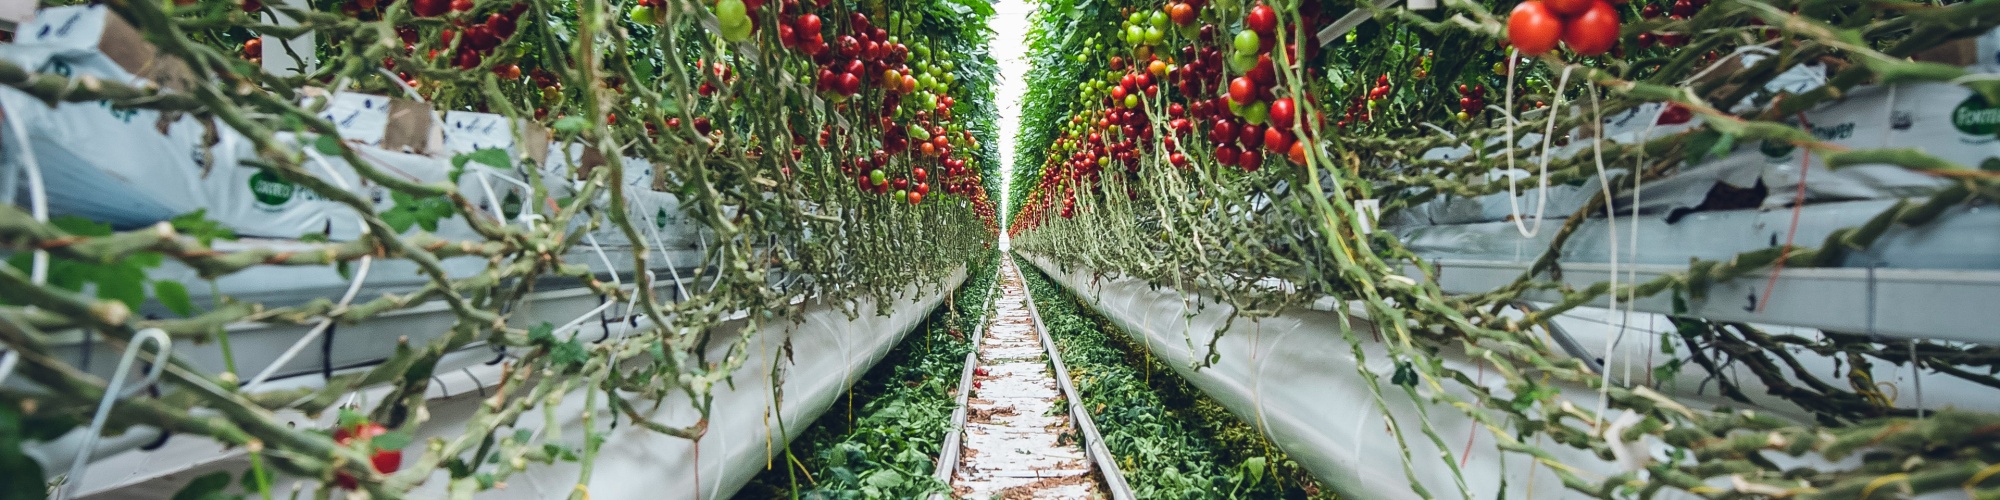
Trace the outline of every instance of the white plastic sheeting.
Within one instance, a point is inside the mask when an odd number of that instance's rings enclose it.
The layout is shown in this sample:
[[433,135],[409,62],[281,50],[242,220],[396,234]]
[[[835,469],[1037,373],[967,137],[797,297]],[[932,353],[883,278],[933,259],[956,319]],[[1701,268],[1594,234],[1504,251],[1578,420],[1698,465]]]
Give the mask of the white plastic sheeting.
[[[1415,478],[1434,498],[1575,498],[1546,467],[1533,464],[1522,454],[1501,452],[1486,429],[1477,427],[1461,410],[1439,403],[1426,404],[1427,416],[1396,386],[1388,384],[1395,367],[1365,317],[1336,314],[1333,308],[1347,306],[1328,299],[1257,321],[1238,317],[1215,346],[1219,361],[1198,371],[1190,367],[1208,353],[1207,340],[1223,326],[1231,306],[1204,297],[1126,277],[1094,276],[1090,269],[1065,268],[1043,257],[1023,254],[1023,260],[1034,264],[1112,321],[1191,383],[1257,428],[1334,490],[1361,498],[1418,499],[1403,471],[1402,448],[1392,433],[1404,433]],[[1595,361],[1605,363],[1614,383],[1648,386],[1695,410],[1748,407],[1801,422],[1811,418],[1806,412],[1769,394],[1756,378],[1732,374],[1753,403],[1734,402],[1720,395],[1704,370],[1690,362],[1671,378],[1656,378],[1651,368],[1681,355],[1660,350],[1661,336],[1676,335],[1663,317],[1586,308],[1556,317],[1556,324]],[[2000,401],[1972,397],[1987,388],[1934,372],[1913,373],[1906,367],[1877,367],[1875,380],[1895,386],[1895,406],[2000,412]],[[1662,460],[1666,449],[1657,442],[1627,443],[1622,461],[1607,460],[1560,444],[1536,442],[1585,479],[1597,480],[1629,470],[1642,456]],[[1356,372],[1352,345],[1340,335],[1339,321],[1349,321],[1370,369],[1383,383],[1385,402],[1397,427],[1385,422],[1364,380]],[[1482,367],[1454,348],[1438,353],[1445,367],[1464,373],[1482,374]],[[1559,383],[1565,403],[1594,409],[1597,393],[1587,387]],[[1834,373],[1836,360],[1807,353],[1793,353],[1812,374]],[[1793,458],[1766,454],[1780,465],[1832,466],[1816,457]],[[1450,448],[1440,450],[1416,427],[1427,420]],[[1497,377],[1474,377],[1502,397],[1509,395]],[[1763,325],[1768,331],[1815,337],[1816,331]],[[1450,470],[1453,463],[1461,468],[1468,492],[1461,495]],[[1568,359],[1552,339],[1543,339],[1551,360]],[[1433,394],[1429,388],[1418,386],[1419,395]],[[1615,422],[1622,414],[1614,410],[1607,418]],[[1920,498],[1951,498],[1948,493]],[[1728,489],[1724,480],[1710,485]]]
[[[839,396],[924,319],[966,278],[962,268],[940,282],[907,286],[888,304],[865,301],[855,304],[857,315],[851,318],[840,304],[810,303],[801,323],[779,318],[767,319],[739,353],[744,363],[729,382],[714,387],[712,413],[706,435],[698,442],[662,435],[625,422],[605,435],[588,484],[578,485],[579,463],[538,464],[507,479],[505,488],[479,493],[480,499],[542,499],[567,497],[572,491],[584,491],[592,499],[728,498],[770,463],[783,459],[783,447],[833,406]],[[174,474],[134,480],[130,471],[92,469],[91,477],[124,478],[119,487],[93,495],[93,499],[158,498],[208,470],[241,470],[248,465],[240,457],[218,451],[208,440],[176,438],[186,442],[171,444],[188,454],[172,458],[196,465]],[[429,438],[455,439],[485,399],[471,385],[449,385],[454,392],[429,402],[430,421],[415,431],[418,439],[405,451],[406,457],[418,456]],[[574,449],[583,446],[584,391],[574,391],[548,412],[524,412],[516,428],[541,430],[537,436],[561,435],[557,443]],[[646,417],[671,428],[692,425],[700,418],[684,393],[675,393]],[[742,318],[712,328],[706,358],[719,361],[745,333]],[[441,470],[410,495],[414,498],[446,498],[449,474]],[[601,429],[615,420],[600,399],[595,422]],[[281,477],[274,487],[288,492],[296,479]],[[496,372],[476,377],[488,387],[499,379]],[[775,402],[773,382],[784,398]],[[779,433],[781,417],[788,435]],[[556,415],[556,421],[544,421],[544,415]],[[217,454],[202,459],[203,450]]]
[[[1545,467],[1534,467],[1525,455],[1500,453],[1486,429],[1477,427],[1459,410],[1443,404],[1429,404],[1423,410],[1452,449],[1438,449],[1416,427],[1423,419],[1416,404],[1389,382],[1396,367],[1379,342],[1368,341],[1371,325],[1349,318],[1368,358],[1367,368],[1382,380],[1385,402],[1401,429],[1384,420],[1365,382],[1356,372],[1352,346],[1338,333],[1341,316],[1324,310],[1294,310],[1259,322],[1239,317],[1216,345],[1219,362],[1197,371],[1190,367],[1208,354],[1207,339],[1227,321],[1229,306],[1167,288],[1126,277],[1094,278],[1088,270],[1062,268],[1038,255],[1022,254],[1023,259],[1048,273],[1058,284],[1076,293],[1184,378],[1263,433],[1328,486],[1342,494],[1360,498],[1417,499],[1400,459],[1403,447],[1392,433],[1400,429],[1407,441],[1416,482],[1437,498],[1512,498],[1566,498],[1560,480]],[[1561,460],[1604,476],[1623,471],[1617,465],[1557,444],[1549,449]],[[1444,357],[1445,366],[1472,374],[1479,368],[1458,355]],[[1447,462],[1462,462],[1467,494],[1462,496]],[[1498,375],[1486,381],[1493,389],[1505,391]],[[1582,394],[1588,390],[1578,387],[1564,389]]]

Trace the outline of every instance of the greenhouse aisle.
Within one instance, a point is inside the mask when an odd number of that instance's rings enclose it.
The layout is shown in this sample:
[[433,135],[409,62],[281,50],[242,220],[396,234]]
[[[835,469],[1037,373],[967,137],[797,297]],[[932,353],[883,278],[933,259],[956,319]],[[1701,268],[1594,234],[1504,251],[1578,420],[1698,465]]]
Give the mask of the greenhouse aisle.
[[1067,408],[1027,304],[1028,294],[1019,271],[1010,258],[1001,265],[1000,297],[978,349],[979,368],[975,371],[973,390],[966,402],[966,437],[951,483],[955,494],[963,498],[1101,498],[1099,484],[1078,441],[1079,431],[1063,409]]

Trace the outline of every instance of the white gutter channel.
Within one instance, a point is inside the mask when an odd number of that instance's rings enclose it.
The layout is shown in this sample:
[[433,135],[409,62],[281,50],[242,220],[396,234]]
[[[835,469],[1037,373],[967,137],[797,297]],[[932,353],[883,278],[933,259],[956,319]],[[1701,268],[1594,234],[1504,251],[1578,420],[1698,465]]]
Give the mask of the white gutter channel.
[[[1382,343],[1371,339],[1373,327],[1359,311],[1346,314],[1368,360],[1367,368],[1381,379],[1394,426],[1385,422],[1365,382],[1355,370],[1355,355],[1338,328],[1343,317],[1332,310],[1346,305],[1326,300],[1258,321],[1237,317],[1216,345],[1220,361],[1199,371],[1190,368],[1207,349],[1208,338],[1223,327],[1232,306],[1204,296],[1121,276],[1095,276],[1091,269],[1064,268],[1041,256],[1021,253],[1022,260],[1032,263],[1104,315],[1188,381],[1260,431],[1332,489],[1344,495],[1366,498],[1415,499],[1394,432],[1404,434],[1415,479],[1436,498],[1574,498],[1546,465],[1536,464],[1526,454],[1501,452],[1491,434],[1458,409],[1442,403],[1427,402],[1428,421],[1451,449],[1438,449],[1417,427],[1426,421],[1413,401],[1387,382],[1396,369]],[[1673,380],[1651,380],[1651,367],[1674,356],[1657,350],[1659,332],[1643,331],[1636,315],[1624,340],[1607,356],[1603,345],[1621,330],[1580,312],[1556,320],[1590,355],[1615,361],[1613,383],[1650,386],[1695,411],[1747,406],[1716,395],[1701,368],[1687,365]],[[1882,377],[1906,395],[1897,406],[1912,407],[1913,377],[1935,393],[1923,407],[1997,412],[2000,400],[1971,397],[1986,390],[1932,371],[1914,377],[1905,369]],[[1627,461],[1608,460],[1558,443],[1533,441],[1586,480],[1603,480],[1645,460],[1664,460],[1666,448],[1650,440],[1625,446]],[[1765,394],[1761,383],[1737,377],[1758,411],[1795,420],[1809,417],[1799,409]],[[1594,409],[1598,392],[1580,385],[1557,383],[1567,404]],[[1464,373],[1482,373],[1482,366],[1457,349],[1440,352],[1444,367]],[[1859,464],[1852,458],[1834,465],[1812,456],[1795,459],[1776,454],[1764,455],[1781,466],[1852,467]],[[1476,380],[1500,396],[1509,394],[1498,375]],[[1799,355],[1811,369],[1831,369],[1831,361]],[[1446,460],[1460,467],[1467,490],[1461,492]],[[1667,489],[1656,498],[1694,498],[1682,492]],[[1569,358],[1551,342],[1547,348],[1555,361]],[[1949,492],[1922,495],[1917,498],[1963,498]],[[1725,478],[1708,482],[1726,491],[1734,488]],[[1448,388],[1456,396],[1471,400],[1467,390]],[[1420,384],[1418,393],[1427,397],[1435,393]],[[1611,412],[1612,428],[1622,413]]]
[[[708,430],[699,442],[666,436],[624,422],[605,435],[588,484],[577,484],[580,463],[536,464],[506,479],[504,487],[476,494],[479,499],[540,499],[565,497],[578,491],[593,499],[728,498],[768,465],[783,459],[783,447],[831,408],[839,396],[885,356],[966,278],[963,267],[939,283],[907,286],[886,306],[869,301],[855,304],[856,316],[851,319],[840,304],[808,302],[801,323],[780,318],[761,326],[742,352],[743,363],[729,382],[715,386]],[[242,471],[248,464],[237,452],[225,452],[208,439],[177,437],[161,452],[127,452],[145,459],[200,463],[175,474],[144,479],[88,496],[100,499],[153,499],[176,490],[200,475],[217,470]],[[430,420],[415,432],[417,438],[405,456],[419,455],[429,438],[456,438],[485,399],[473,384],[447,384],[454,394],[444,395],[435,384],[427,410]],[[548,410],[524,412],[514,428],[541,429],[540,436],[560,436],[558,443],[579,450],[583,444],[584,390],[576,390]],[[647,415],[648,420],[672,427],[692,426],[700,417],[684,393],[676,392]],[[741,318],[714,327],[706,356],[713,361],[733,354],[727,351],[744,332]],[[446,498],[450,474],[440,468],[410,498]],[[773,365],[781,363],[779,381],[784,404],[773,401]],[[615,421],[600,399],[595,422],[600,428]],[[297,478],[281,477],[272,485],[280,494],[291,491]],[[495,371],[476,378],[488,387],[499,379]],[[93,472],[107,479],[120,475],[112,470]],[[789,340],[792,349],[789,357],[783,348]],[[783,418],[784,436],[775,417]],[[439,376],[457,377],[460,371]]]

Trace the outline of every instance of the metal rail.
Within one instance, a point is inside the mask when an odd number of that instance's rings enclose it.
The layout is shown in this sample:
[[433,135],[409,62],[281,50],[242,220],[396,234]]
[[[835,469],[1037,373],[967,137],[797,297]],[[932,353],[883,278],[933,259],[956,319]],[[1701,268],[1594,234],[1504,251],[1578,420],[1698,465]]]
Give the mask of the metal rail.
[[[994,317],[994,306],[999,284],[998,274],[999,270],[996,266],[996,278],[987,290],[985,309],[970,340],[973,350],[966,355],[957,392],[955,409],[951,418],[951,424],[942,443],[937,464],[933,477],[942,483],[949,485],[961,454],[964,428],[967,417],[965,409],[977,363],[977,350],[986,330],[988,320]],[[945,493],[934,493],[928,497],[934,500],[948,498]]]
[[[1115,459],[1108,449],[1085,408],[1078,392],[1071,382],[1065,365],[1035,305],[1031,287],[1027,286],[1024,279],[1023,287],[1027,300],[1027,307],[1050,362],[1059,387],[1067,401],[1070,415],[1084,437],[1085,451],[1102,475],[1113,500],[1131,500],[1135,497]],[[1009,254],[1008,259],[1013,262],[1014,257]],[[1017,262],[1016,269],[1021,269]]]

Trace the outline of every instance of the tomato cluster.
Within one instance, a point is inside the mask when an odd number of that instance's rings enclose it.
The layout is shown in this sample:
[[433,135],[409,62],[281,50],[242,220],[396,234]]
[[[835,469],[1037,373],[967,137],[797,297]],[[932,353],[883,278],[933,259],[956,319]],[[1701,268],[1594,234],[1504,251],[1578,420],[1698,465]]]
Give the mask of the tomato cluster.
[[[1691,17],[1707,4],[1707,0],[1671,0],[1669,8],[1663,8],[1659,3],[1649,3],[1641,7],[1641,17],[1647,19],[1657,19],[1663,16],[1675,20],[1683,20]],[[1672,48],[1686,45],[1690,38],[1687,33],[1675,32],[1648,32],[1638,34],[1635,38],[1641,49],[1656,45]]]
[[1461,96],[1459,103],[1460,110],[1455,117],[1462,121],[1469,120],[1474,116],[1479,115],[1485,108],[1487,104],[1485,98],[1486,89],[1484,85],[1472,85],[1460,84],[1457,89]]
[[[371,450],[371,466],[379,473],[390,473],[399,470],[402,463],[402,449],[375,449],[374,439],[388,433],[385,427],[377,423],[369,422],[341,428],[333,432],[333,438],[338,445],[345,447],[362,446],[364,450]],[[352,490],[358,487],[358,479],[344,471],[336,472],[335,483],[340,488]]]
[[1608,0],[1530,0],[1517,5],[1509,15],[1507,33],[1509,42],[1523,53],[1531,56],[1544,54],[1556,48],[1559,42],[1580,56],[1594,56],[1606,53],[1616,45],[1619,37],[1620,21],[1618,11]]
[[[1148,157],[1174,168],[1190,168],[1204,155],[1216,164],[1248,172],[1260,171],[1269,157],[1281,157],[1303,165],[1324,117],[1301,113],[1308,97],[1292,95],[1280,80],[1280,63],[1298,64],[1317,55],[1318,45],[1310,42],[1278,44],[1279,37],[1313,33],[1322,24],[1315,4],[1300,5],[1297,13],[1306,30],[1290,31],[1276,6],[1259,2],[1241,8],[1240,30],[1230,34],[1213,22],[1202,23],[1205,1],[1175,0],[1154,9],[1122,12],[1124,23],[1110,34],[1130,46],[1128,52],[1105,58],[1109,72],[1083,83],[1081,90],[1093,108],[1074,113],[1053,144],[1053,152],[1015,222],[1015,229],[1036,225],[1043,212],[1067,218],[1077,215],[1079,193],[1102,189],[1101,180],[1112,176],[1135,177]],[[1164,50],[1168,33],[1186,40],[1175,50]],[[1377,98],[1389,93],[1388,83],[1382,80]],[[1123,193],[1131,199],[1139,196],[1130,186]],[[1310,89],[1311,75],[1300,85]]]

